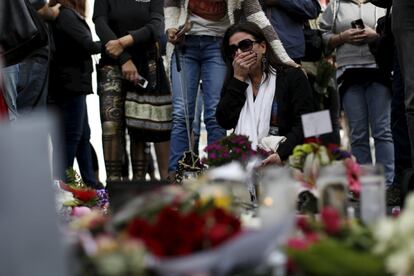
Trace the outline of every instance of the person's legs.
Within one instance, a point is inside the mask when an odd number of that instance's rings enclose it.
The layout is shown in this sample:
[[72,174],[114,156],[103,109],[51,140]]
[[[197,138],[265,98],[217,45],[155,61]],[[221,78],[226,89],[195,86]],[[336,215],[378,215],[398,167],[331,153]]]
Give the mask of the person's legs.
[[193,145],[193,149],[194,153],[198,155],[199,153],[199,143],[201,128],[201,124],[203,109],[203,100],[202,83],[200,83],[199,88],[197,95],[195,113],[194,120],[192,126],[193,132],[192,130],[194,144]]
[[204,113],[204,124],[205,122],[208,138],[208,145],[220,139],[226,135],[226,130],[220,127],[217,122],[215,116],[216,110],[220,97],[227,70],[221,55],[220,49],[221,39],[217,37],[203,37],[202,46],[203,61],[202,65],[201,77],[203,85]]
[[412,54],[414,42],[414,1],[410,0],[393,0],[392,23],[392,29],[395,39],[401,70],[404,78],[405,92],[405,105],[411,148],[411,155],[412,165],[414,165],[414,65],[414,55]]
[[394,148],[391,129],[391,94],[389,88],[379,83],[374,82],[367,87],[365,94],[368,107],[369,118],[372,136],[374,138],[375,146],[376,163],[384,165],[386,184],[388,186],[393,184],[394,176]]
[[76,158],[78,163],[81,175],[83,180],[87,185],[97,188],[101,188],[97,180],[93,166],[92,151],[90,141],[90,129],[88,119],[87,109],[86,102],[86,96],[82,96],[83,99],[81,104],[83,105],[82,109],[85,110],[83,117],[81,118],[82,122],[81,121],[82,129],[82,135],[79,142],[76,154]]
[[168,141],[164,142],[154,143],[158,167],[161,179],[166,179],[168,176],[168,165],[170,146],[170,141]]
[[392,91],[393,89],[391,108],[391,126],[394,144],[395,168],[395,174],[394,183],[398,185],[400,184],[402,177],[404,171],[412,166],[411,159],[410,141],[408,132],[407,121],[405,112],[404,97],[404,84],[399,65],[398,59],[395,57],[394,64],[393,84]]
[[100,183],[99,170],[99,164],[97,154],[91,142],[90,144],[91,153],[92,161],[92,165],[95,176],[97,183]]
[[133,175],[133,180],[145,180],[147,170],[148,160],[148,156],[146,152],[146,142],[140,141],[135,136],[130,134],[130,152],[131,160]]
[[125,94],[122,90],[122,78],[120,70],[117,66],[106,66],[99,69],[99,75],[98,90],[100,102],[100,111],[102,127],[102,132],[103,148],[107,178],[109,180],[121,180],[123,169],[122,171],[123,162],[125,134],[124,113],[124,104]]
[[[185,48],[181,56],[181,65],[182,69],[181,73],[177,72],[175,55],[173,55],[172,60],[171,72],[172,76],[172,103],[173,109],[172,113],[173,117],[172,125],[170,151],[168,172],[172,173],[176,171],[179,159],[181,159],[184,152],[189,150],[189,145],[185,112],[185,108],[188,108],[188,117],[189,125],[188,127],[191,134],[191,127],[194,116],[195,104],[200,76],[201,52],[199,40],[199,36],[186,36]],[[186,102],[183,98],[183,93],[186,98]],[[182,91],[182,87],[184,87],[184,91]]]
[[28,113],[36,109],[45,109],[46,107],[48,90],[48,81],[49,77],[48,70],[48,63],[47,58],[37,58],[35,59],[30,59],[23,61],[20,65],[19,80],[19,84],[17,98],[16,102],[17,106],[17,109],[20,114]]
[[19,71],[21,65],[18,64],[2,68],[3,81],[4,93],[4,98],[8,107],[9,118],[12,122],[18,118],[17,103],[16,105],[17,95],[17,90],[19,79]]
[[365,98],[365,87],[362,85],[353,85],[344,93],[343,100],[343,106],[345,113],[347,117],[350,130],[351,146],[351,151],[353,155],[357,158],[358,163],[363,164],[371,164],[372,162],[371,153],[369,143],[369,132],[368,111],[368,107]]
[[70,96],[72,97],[67,97],[58,104],[61,110],[63,118],[64,129],[65,161],[65,168],[67,169],[73,166],[76,155],[78,150],[78,146],[83,135],[85,110],[81,100],[85,100],[85,96]]

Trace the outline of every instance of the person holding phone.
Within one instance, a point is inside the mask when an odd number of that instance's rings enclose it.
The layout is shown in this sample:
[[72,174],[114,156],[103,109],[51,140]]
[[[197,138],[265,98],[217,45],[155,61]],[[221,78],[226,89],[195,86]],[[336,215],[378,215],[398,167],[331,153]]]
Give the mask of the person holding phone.
[[372,160],[370,144],[370,136],[374,139],[376,163],[384,166],[386,185],[391,187],[394,177],[394,149],[391,130],[391,95],[390,84],[387,79],[379,69],[372,54],[369,49],[368,43],[376,39],[378,35],[374,29],[378,18],[385,15],[385,9],[379,8],[364,0],[332,0],[321,16],[319,22],[319,27],[324,31],[323,40],[328,50],[336,50],[337,71],[336,75],[343,108],[349,124],[351,138],[351,151],[360,164],[372,164]]
[[145,152],[146,142],[155,142],[155,147],[161,178],[167,178],[167,167],[169,152],[169,143],[171,127],[171,92],[168,80],[163,67],[158,41],[163,31],[164,24],[163,5],[163,0],[95,0],[93,20],[98,34],[104,47],[98,70],[98,90],[100,101],[104,156],[108,180],[122,180],[122,167],[126,159],[126,127],[130,138],[130,158],[132,165],[133,179],[145,179],[148,159]]

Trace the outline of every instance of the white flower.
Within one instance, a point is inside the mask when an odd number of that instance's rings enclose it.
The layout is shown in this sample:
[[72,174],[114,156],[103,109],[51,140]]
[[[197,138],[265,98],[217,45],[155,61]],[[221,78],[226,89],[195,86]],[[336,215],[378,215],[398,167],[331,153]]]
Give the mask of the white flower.
[[412,212],[408,210],[405,210],[405,211],[401,213],[396,222],[396,234],[397,234],[399,238],[403,239],[407,238],[408,239],[413,238],[414,230],[414,221]]
[[410,252],[400,250],[393,254],[389,256],[386,260],[386,267],[388,271],[397,275],[398,276],[406,276],[411,274],[412,270],[412,264],[411,260],[413,259],[413,256],[408,253]]
[[405,212],[414,212],[414,195],[412,192],[407,198],[405,202]]
[[374,234],[378,242],[377,246],[375,250],[376,252],[381,253],[385,252],[390,243],[394,240],[394,242],[396,237],[395,232],[396,228],[395,226],[395,222],[389,219],[382,219],[378,224],[374,231],[375,231]]

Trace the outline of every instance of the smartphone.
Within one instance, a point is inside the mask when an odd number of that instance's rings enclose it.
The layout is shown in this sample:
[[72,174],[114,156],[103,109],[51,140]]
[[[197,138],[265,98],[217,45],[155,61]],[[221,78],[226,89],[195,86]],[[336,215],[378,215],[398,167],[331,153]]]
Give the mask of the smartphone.
[[351,27],[355,29],[364,29],[364,24],[362,19],[358,19],[351,22]]
[[176,37],[178,38],[182,36],[184,34],[185,24],[184,24],[180,26],[179,27],[176,33]]
[[148,81],[144,78],[141,76],[139,76],[137,85],[144,89],[147,88],[148,84]]
[[178,27],[177,33],[176,34],[177,38],[181,37],[183,35],[187,32],[192,28],[192,22],[190,21],[191,22],[186,22],[186,23]]

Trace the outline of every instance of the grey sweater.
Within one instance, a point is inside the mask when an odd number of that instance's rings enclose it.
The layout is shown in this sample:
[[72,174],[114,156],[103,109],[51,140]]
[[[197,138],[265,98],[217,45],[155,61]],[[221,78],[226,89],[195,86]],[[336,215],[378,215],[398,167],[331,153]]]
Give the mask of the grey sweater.
[[[384,16],[387,10],[376,7],[370,3],[366,2],[359,4],[359,2],[355,0],[331,0],[331,1],[319,19],[319,27],[323,32],[323,39],[326,46],[330,38],[335,34],[337,34],[351,28],[351,21],[361,18],[365,25],[375,29],[376,23],[379,17]],[[339,68],[343,66],[354,65],[362,65],[375,64],[375,60],[369,49],[368,44],[356,45],[346,43],[339,46],[336,50],[336,60]],[[335,49],[331,49],[327,46],[329,51]]]

